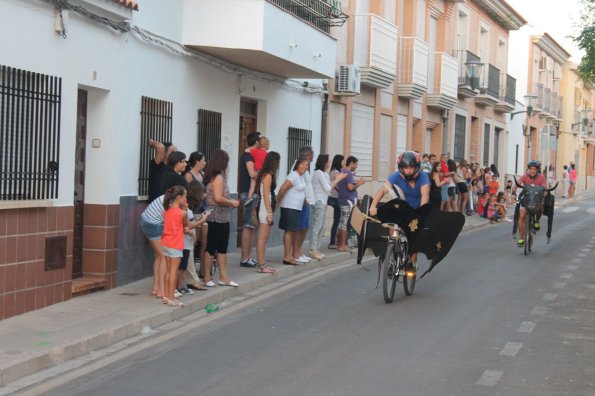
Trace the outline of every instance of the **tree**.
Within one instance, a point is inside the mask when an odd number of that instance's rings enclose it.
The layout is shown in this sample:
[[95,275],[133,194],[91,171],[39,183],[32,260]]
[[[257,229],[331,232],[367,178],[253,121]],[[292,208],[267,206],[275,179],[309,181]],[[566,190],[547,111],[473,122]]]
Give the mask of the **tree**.
[[580,32],[577,36],[573,37],[573,40],[581,50],[585,51],[585,54],[582,58],[577,71],[582,80],[586,83],[595,84],[595,0],[582,0],[583,8],[581,14],[580,22],[579,26]]

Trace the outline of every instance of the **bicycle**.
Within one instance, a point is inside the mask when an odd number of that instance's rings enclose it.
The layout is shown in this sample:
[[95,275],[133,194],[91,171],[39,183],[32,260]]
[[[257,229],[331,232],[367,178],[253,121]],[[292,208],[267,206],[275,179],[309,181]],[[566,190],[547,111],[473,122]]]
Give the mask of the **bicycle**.
[[402,277],[404,291],[407,296],[412,295],[415,286],[417,275],[415,267],[406,268],[410,261],[408,253],[408,242],[404,231],[396,224],[384,223],[382,226],[389,228],[389,235],[384,237],[388,239],[387,249],[384,258],[378,257],[383,270],[383,292],[384,300],[387,304],[393,302],[399,277]]

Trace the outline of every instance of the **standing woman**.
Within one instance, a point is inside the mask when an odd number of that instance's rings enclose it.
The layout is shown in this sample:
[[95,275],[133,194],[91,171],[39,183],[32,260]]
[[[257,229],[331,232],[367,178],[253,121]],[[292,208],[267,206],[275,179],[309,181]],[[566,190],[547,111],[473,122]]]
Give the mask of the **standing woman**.
[[309,164],[309,160],[303,156],[297,159],[292,171],[287,177],[279,191],[278,198],[281,209],[281,215],[279,228],[284,230],[284,253],[283,264],[288,265],[299,265],[295,256],[298,253],[295,244],[296,233],[300,230],[301,211],[305,201],[306,197],[305,191],[306,185],[303,175],[307,171]]
[[468,196],[469,190],[467,182],[468,172],[468,164],[466,160],[462,159],[457,168],[457,172],[458,180],[457,185],[458,191],[460,195],[459,206],[458,208],[461,213],[467,214],[467,210]]
[[447,183],[449,181],[443,180],[442,176],[441,167],[442,166],[440,161],[435,161],[432,166],[430,174],[430,180],[431,184],[430,189],[430,202],[438,208],[443,211],[445,210],[446,202],[442,200],[442,185]]
[[208,230],[206,246],[204,257],[203,270],[204,279],[206,287],[214,287],[216,285],[211,278],[211,265],[213,256],[217,260],[220,276],[218,284],[221,286],[229,286],[236,287],[239,285],[229,278],[227,270],[227,256],[226,256],[230,233],[230,222],[232,209],[239,207],[239,201],[231,199],[231,195],[227,182],[227,174],[229,159],[228,153],[221,149],[217,149],[212,152],[210,160],[206,168],[204,180],[206,187],[206,198],[205,203],[208,211],[211,211],[208,221]]
[[257,272],[271,274],[275,273],[275,269],[267,264],[265,254],[266,246],[270,233],[271,226],[273,225],[273,214],[276,204],[275,194],[276,184],[276,180],[280,162],[280,154],[271,150],[266,156],[263,164],[257,175],[255,186],[255,190],[259,191],[260,199],[260,203],[258,208],[259,230],[256,250],[257,256]]
[[[338,200],[338,192],[335,186],[331,191],[330,195],[328,199],[328,205],[333,208],[333,220],[330,237],[329,249],[337,249],[336,241],[336,237],[339,223],[340,219],[340,206]],[[330,179],[331,183],[334,182],[336,177],[342,173],[341,171],[344,166],[344,156],[339,154],[338,154],[333,157],[332,165],[331,163]]]
[[330,164],[328,154],[320,154],[317,159],[315,166],[315,171],[312,178],[312,183],[315,199],[312,224],[312,230],[310,244],[310,256],[316,259],[321,259],[325,257],[320,251],[320,243],[325,227],[326,221],[327,203],[329,199],[329,195],[339,182],[345,178],[348,174],[340,172],[331,182],[328,172]]
[[[187,167],[184,176],[188,183],[195,181],[199,182],[204,187],[204,170],[206,166],[206,161],[203,153],[197,151],[191,153],[189,157]],[[203,273],[202,268],[204,260],[204,253],[206,248],[206,244],[208,229],[207,223],[204,223],[197,231],[197,236],[200,242],[196,244],[194,251],[195,257],[199,258],[200,265],[201,267],[199,271],[201,278]],[[201,201],[201,207],[204,205]]]
[[449,203],[450,211],[454,212],[458,211],[457,194],[458,190],[457,189],[457,183],[460,181],[458,177],[456,172],[457,166],[456,162],[452,159],[448,159],[447,164],[450,180],[448,189]]

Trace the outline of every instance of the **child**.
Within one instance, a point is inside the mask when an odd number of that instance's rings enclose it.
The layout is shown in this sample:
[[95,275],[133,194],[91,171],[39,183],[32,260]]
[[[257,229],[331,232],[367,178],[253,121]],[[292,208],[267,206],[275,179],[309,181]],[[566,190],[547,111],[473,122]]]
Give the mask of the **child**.
[[165,257],[166,267],[164,284],[165,286],[165,292],[163,298],[163,303],[170,306],[181,306],[185,305],[174,297],[174,292],[177,280],[177,273],[183,253],[184,245],[184,232],[189,229],[187,214],[182,208],[187,206],[186,195],[186,190],[180,186],[173,186],[167,190],[164,196],[163,206],[165,210],[164,215],[164,226],[161,241],[162,250]]
[[478,209],[478,213],[480,216],[485,218],[486,216],[487,199],[487,195],[484,193],[479,193],[478,203],[477,205]]
[[[258,143],[259,147],[251,149],[250,153],[253,158],[254,162],[254,168],[257,173],[262,169],[264,162],[266,156],[268,152],[270,141],[266,136],[260,136]],[[253,201],[254,197],[255,187],[255,178],[251,178],[250,184],[250,188],[248,194],[248,199],[244,202],[244,206],[249,205]]]
[[[179,269],[177,286],[179,294],[183,295],[188,294],[195,294],[187,287],[186,280],[189,279],[193,288],[197,290],[209,290],[201,285],[194,266],[194,260],[190,257],[196,241],[196,237],[195,228],[200,228],[207,219],[211,211],[204,211],[199,214],[201,208],[201,204],[204,198],[204,188],[200,182],[196,181],[191,181],[187,186],[187,218],[193,220],[189,222],[189,232],[184,233],[184,247],[183,254]],[[196,218],[195,213],[198,215]]]
[[500,213],[496,204],[497,195],[495,194],[490,194],[487,206],[487,217],[490,221],[491,224],[498,222],[499,222],[500,218]]
[[508,180],[507,179],[505,188],[504,193],[505,202],[508,208],[512,203],[511,199],[512,185],[512,180]]
[[489,194],[497,194],[498,192],[499,187],[498,176],[495,174],[493,174],[491,178],[491,180],[488,184],[489,188]]

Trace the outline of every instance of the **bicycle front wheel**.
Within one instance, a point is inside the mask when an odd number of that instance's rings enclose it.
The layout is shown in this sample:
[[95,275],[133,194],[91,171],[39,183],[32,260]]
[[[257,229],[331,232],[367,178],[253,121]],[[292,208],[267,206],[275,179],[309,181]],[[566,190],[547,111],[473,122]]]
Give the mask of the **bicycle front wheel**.
[[403,285],[405,294],[408,296],[412,295],[415,286],[416,280],[416,270],[413,267],[405,269],[403,277]]
[[384,300],[387,304],[393,302],[396,290],[396,285],[399,277],[398,270],[398,265],[395,252],[396,247],[396,243],[392,241],[388,243],[388,244],[383,265],[383,292]]

